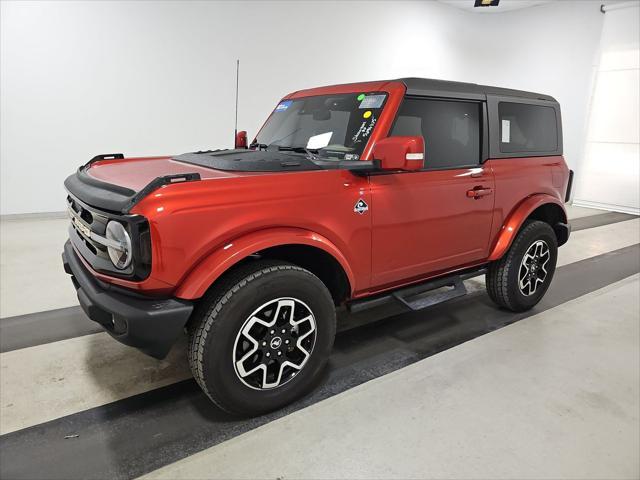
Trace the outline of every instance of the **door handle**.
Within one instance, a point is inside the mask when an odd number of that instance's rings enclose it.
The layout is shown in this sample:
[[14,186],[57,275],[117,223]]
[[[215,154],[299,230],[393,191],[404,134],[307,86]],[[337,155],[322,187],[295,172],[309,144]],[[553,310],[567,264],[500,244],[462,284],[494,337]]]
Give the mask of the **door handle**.
[[478,199],[485,196],[490,195],[494,192],[492,188],[487,188],[479,186],[478,186],[473,189],[466,192],[466,197],[471,198]]

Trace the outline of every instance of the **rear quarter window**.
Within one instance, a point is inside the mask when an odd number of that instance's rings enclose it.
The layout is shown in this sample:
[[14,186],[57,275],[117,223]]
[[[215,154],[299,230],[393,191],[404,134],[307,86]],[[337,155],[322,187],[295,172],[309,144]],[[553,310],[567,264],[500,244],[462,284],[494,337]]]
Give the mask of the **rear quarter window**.
[[498,108],[500,133],[499,144],[501,153],[523,153],[550,152],[558,149],[558,137],[556,111],[553,107],[520,103],[500,102]]

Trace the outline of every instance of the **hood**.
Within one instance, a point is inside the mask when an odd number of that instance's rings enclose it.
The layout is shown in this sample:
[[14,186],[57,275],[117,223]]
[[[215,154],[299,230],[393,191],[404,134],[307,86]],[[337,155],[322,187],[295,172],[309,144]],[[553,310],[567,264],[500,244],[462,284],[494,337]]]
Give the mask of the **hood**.
[[181,182],[237,176],[237,174],[215,170],[188,164],[174,160],[169,157],[148,157],[144,158],[125,158],[92,161],[79,168],[77,172],[67,178],[64,183],[66,189],[70,195],[92,207],[116,213],[128,213],[137,202],[156,189],[169,184]]
[[235,177],[243,175],[254,175],[260,172],[272,172],[314,170],[322,168],[300,155],[289,155],[278,152],[244,150],[223,150],[188,153],[174,157],[121,158],[120,154],[114,158],[109,159],[99,156],[80,168],[65,180],[65,187],[70,195],[90,206],[100,209],[120,213],[128,213],[135,204],[156,189],[166,185],[180,182]]
[[174,160],[170,157],[149,157],[147,158],[133,158],[121,160],[109,160],[92,163],[86,170],[87,175],[99,181],[124,187],[137,192],[141,190],[158,177],[181,174],[198,173],[202,179],[206,179],[235,176],[233,173],[216,170]]
[[70,195],[92,207],[119,213],[128,213],[135,204],[150,193],[162,186],[180,182],[215,179],[264,174],[330,169],[367,170],[372,162],[324,160],[278,151],[243,150],[223,150],[188,153],[173,157],[157,157],[105,159],[100,156],[79,168],[77,172],[65,179],[65,187]]

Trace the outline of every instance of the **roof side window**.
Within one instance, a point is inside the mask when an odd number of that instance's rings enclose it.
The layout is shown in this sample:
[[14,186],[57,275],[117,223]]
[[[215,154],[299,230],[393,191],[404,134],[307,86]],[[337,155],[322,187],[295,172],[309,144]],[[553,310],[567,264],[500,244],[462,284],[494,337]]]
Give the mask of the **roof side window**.
[[481,105],[477,102],[472,102],[437,100],[430,100],[414,98],[405,98],[400,108],[390,136],[423,136],[425,140],[425,168],[458,168],[480,164],[480,133]]
[[557,119],[554,107],[519,103],[499,102],[500,148],[501,153],[545,152],[557,151],[558,145]]

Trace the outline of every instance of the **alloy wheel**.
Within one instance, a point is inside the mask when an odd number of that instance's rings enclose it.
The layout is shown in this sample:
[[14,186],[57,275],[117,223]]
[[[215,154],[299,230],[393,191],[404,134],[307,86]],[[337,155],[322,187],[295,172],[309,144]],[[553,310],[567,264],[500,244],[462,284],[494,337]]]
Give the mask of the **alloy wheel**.
[[315,318],[310,308],[303,302],[294,298],[277,298],[266,303],[255,310],[245,321],[236,338],[233,349],[233,363],[238,378],[248,387],[259,390],[273,389],[284,385],[296,376],[302,369],[311,355],[315,344],[317,331]]
[[549,246],[544,240],[537,240],[528,248],[521,262],[518,275],[519,287],[523,295],[528,296],[535,294],[539,286],[544,284],[548,274],[547,266],[551,258]]

